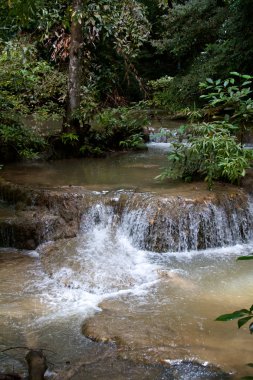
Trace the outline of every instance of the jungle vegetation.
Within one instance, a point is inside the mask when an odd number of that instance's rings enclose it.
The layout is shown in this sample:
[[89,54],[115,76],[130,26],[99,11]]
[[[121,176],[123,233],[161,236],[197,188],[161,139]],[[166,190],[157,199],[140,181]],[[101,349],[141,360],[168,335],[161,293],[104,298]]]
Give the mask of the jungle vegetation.
[[[170,114],[185,113],[192,118],[186,129],[191,142],[189,151],[182,145],[175,146],[175,152],[168,158],[177,162],[177,172],[172,173],[169,166],[162,176],[192,179],[196,174],[205,177],[211,189],[213,180],[221,178],[237,183],[251,162],[251,154],[243,149],[242,139],[252,120],[253,4],[251,0],[159,0],[103,0],[96,2],[89,0],[0,0],[0,152],[1,162],[13,159],[42,157],[49,158],[69,156],[103,155],[106,151],[139,148],[143,140],[143,127],[147,122],[147,110],[159,108]],[[58,132],[43,129],[44,124],[53,121],[58,125]],[[200,119],[193,123],[194,115],[201,115]],[[219,150],[219,154],[213,153],[214,146]]]

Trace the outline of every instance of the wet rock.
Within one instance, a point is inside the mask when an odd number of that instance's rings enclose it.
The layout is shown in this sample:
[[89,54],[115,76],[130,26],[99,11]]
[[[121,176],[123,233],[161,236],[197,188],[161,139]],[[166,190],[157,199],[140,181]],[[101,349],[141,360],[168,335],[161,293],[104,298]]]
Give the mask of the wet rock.
[[242,184],[241,182],[242,187],[252,195],[253,193],[253,169],[248,169],[247,174],[242,180]]
[[232,379],[233,376],[224,372],[218,368],[210,364],[203,364],[196,361],[190,361],[178,360],[180,361],[171,362],[170,366],[164,370],[161,380],[171,379],[192,380],[223,380]]
[[163,358],[170,357],[175,359],[178,357],[185,357],[187,350],[180,346],[180,342],[176,350],[173,343],[175,339],[180,340],[176,330],[170,327],[168,321],[169,317],[162,320],[154,317],[153,312],[148,313],[141,310],[135,310],[134,317],[132,310],[123,301],[117,300],[109,300],[103,302],[99,305],[103,311],[86,320],[82,327],[82,333],[88,338],[96,342],[112,343],[116,344],[119,349],[123,349],[121,353],[123,357],[130,358],[135,361],[143,361],[151,363],[157,363]]
[[[112,228],[121,227],[126,235],[137,248],[159,252],[197,250],[247,242],[253,236],[252,207],[249,207],[248,196],[242,189],[231,186],[224,188],[217,185],[217,190],[212,192],[193,190],[188,190],[184,195],[170,196],[148,193],[139,193],[132,191],[114,191],[103,193],[88,191],[81,187],[69,186],[47,189],[34,188],[21,186],[0,180],[0,192],[2,199],[18,207],[16,216],[5,220],[0,217],[0,240],[2,244],[21,248],[34,249],[37,245],[47,241],[73,237],[77,235],[81,225],[87,231],[100,223],[110,223]],[[104,221],[105,216],[108,220]]]
[[[199,362],[195,360],[178,360],[178,358],[185,358],[193,354],[188,352],[187,345],[182,336],[180,340],[175,323],[175,330],[170,327],[170,315],[166,316],[166,311],[162,317],[153,310],[149,312],[145,309],[140,308],[134,311],[135,317],[132,319],[132,307],[129,303],[128,307],[123,300],[107,300],[100,304],[102,311],[91,318],[87,319],[83,325],[82,330],[83,334],[94,341],[110,344],[115,344],[118,350],[117,359],[113,364],[113,367],[117,368],[123,360],[129,368],[129,371],[134,368],[146,368],[142,378],[162,380],[210,380],[215,379],[219,380],[232,379],[232,376],[224,372],[212,364]],[[108,376],[103,377],[103,379],[114,379],[114,370],[110,370]],[[104,367],[104,374],[108,374],[105,362]],[[115,376],[115,379],[121,378],[118,372],[118,377]],[[153,377],[156,369],[156,377]],[[133,375],[130,379],[136,379]]]
[[158,252],[175,251],[197,250],[224,246],[248,241],[252,236],[252,213],[248,203],[248,195],[241,190],[234,188],[234,192],[212,193],[208,196],[201,197],[192,199],[187,197],[177,196],[165,197],[149,194],[135,194],[127,201],[122,214],[122,223],[136,246],[144,249]]
[[2,199],[6,202],[15,206],[16,211],[14,215],[0,218],[0,245],[7,246],[23,249],[34,249],[40,244],[47,241],[74,237],[79,230],[81,217],[89,201],[89,193],[83,191],[79,188],[68,188],[64,187],[57,189],[35,189],[17,185],[1,180],[0,183],[0,191]]
[[29,380],[44,380],[44,373],[45,373],[47,369],[47,365],[46,358],[40,350],[30,350],[26,356],[26,360],[28,365],[29,375]]

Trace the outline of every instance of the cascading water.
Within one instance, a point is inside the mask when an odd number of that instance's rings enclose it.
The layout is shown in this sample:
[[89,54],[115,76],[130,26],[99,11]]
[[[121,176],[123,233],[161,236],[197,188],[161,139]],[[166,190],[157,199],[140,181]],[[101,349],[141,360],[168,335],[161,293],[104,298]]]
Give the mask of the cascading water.
[[[85,314],[85,307],[90,312],[97,310],[97,305],[104,299],[115,297],[125,294],[144,294],[146,290],[158,280],[158,275],[159,265],[150,262],[147,251],[141,250],[134,246],[128,236],[119,225],[119,215],[115,214],[114,207],[98,203],[92,207],[86,214],[81,225],[81,230],[79,236],[75,239],[70,240],[67,244],[64,242],[50,255],[44,254],[42,261],[45,269],[56,287],[53,291],[54,295],[51,300],[53,304],[58,297],[57,303],[59,304],[63,301],[75,302],[75,309],[80,308]],[[62,292],[58,292],[58,286],[62,287]]]
[[141,248],[160,252],[173,251],[182,251],[202,249],[232,245],[247,241],[252,238],[252,211],[251,202],[238,194],[237,198],[231,197],[224,195],[218,205],[212,201],[196,202],[174,197],[158,200],[152,196],[140,200],[134,210],[130,201],[124,213],[123,214],[123,223],[125,228],[132,237],[134,242]]
[[[70,356],[73,362],[86,355],[87,341],[80,334],[80,325],[85,321],[84,334],[95,340],[119,342],[121,349],[128,348],[124,354],[128,357],[157,363],[163,360],[172,367],[176,362],[179,367],[182,360],[209,361],[227,370],[238,370],[245,375],[243,363],[252,361],[251,352],[245,348],[251,345],[250,335],[246,331],[233,348],[230,341],[244,331],[235,332],[235,328],[221,325],[213,320],[220,314],[249,306],[251,302],[251,268],[235,261],[238,255],[251,253],[253,248],[252,240],[253,214],[252,202],[241,189],[222,188],[213,193],[203,192],[197,193],[199,185],[193,184],[182,193],[168,190],[159,193],[118,190],[114,187],[102,188],[82,200],[85,204],[78,237],[44,244],[34,254],[14,253],[15,259],[11,260],[12,254],[3,254],[3,264],[0,268],[0,292],[1,314],[0,331],[4,331],[4,343],[0,343],[0,349],[16,345],[32,345],[56,351],[62,367],[62,360],[68,361]],[[183,380],[222,378],[203,375],[194,375],[191,364],[183,375],[167,376]],[[129,165],[124,164],[120,172],[140,170],[139,164],[134,161]],[[142,160],[141,172],[153,164]],[[67,202],[63,212],[68,211]],[[19,337],[15,343],[13,336]]]
[[[101,196],[99,201],[86,210],[82,218],[80,233],[77,238],[53,244],[53,250],[47,252],[47,244],[43,249],[42,262],[45,270],[49,275],[53,295],[49,297],[53,304],[57,303],[57,309],[63,302],[75,302],[75,311],[77,307],[88,315],[96,311],[99,303],[105,299],[116,297],[125,294],[142,294],[159,280],[159,274],[167,272],[170,278],[171,274],[169,269],[164,270],[164,263],[161,267],[158,258],[165,253],[156,254],[153,252],[170,252],[179,257],[185,252],[195,252],[210,248],[230,246],[249,242],[252,237],[252,227],[253,221],[252,204],[244,194],[237,194],[236,198],[229,195],[224,195],[214,201],[197,202],[175,197],[166,199],[148,194],[138,194],[130,192],[117,192],[110,195]],[[73,313],[73,308],[69,307],[69,313]],[[62,290],[58,291],[59,285]]]
[[244,194],[224,195],[198,202],[198,201],[180,197],[160,198],[149,193],[144,194],[128,193],[127,199],[122,202],[120,193],[114,200],[114,206],[109,206],[101,202],[92,208],[84,218],[83,230],[91,229],[99,224],[114,229],[113,236],[115,231],[119,231],[127,237],[137,249],[143,249],[151,251],[164,252],[170,251],[177,252],[228,246],[249,241],[253,235],[253,222],[252,201]]

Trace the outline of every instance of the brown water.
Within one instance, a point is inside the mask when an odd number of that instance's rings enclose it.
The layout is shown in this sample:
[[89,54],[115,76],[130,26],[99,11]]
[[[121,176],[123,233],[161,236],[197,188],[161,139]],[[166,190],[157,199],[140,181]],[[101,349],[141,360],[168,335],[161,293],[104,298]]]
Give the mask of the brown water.
[[97,190],[104,190],[122,188],[140,188],[143,190],[159,189],[163,186],[153,179],[160,173],[160,168],[166,165],[166,155],[169,145],[165,144],[164,149],[152,149],[153,144],[148,152],[124,154],[115,154],[106,158],[95,158],[61,160],[45,163],[23,163],[7,165],[3,168],[2,175],[6,178],[16,183],[47,186],[76,185]]
[[[181,362],[181,371],[172,374],[157,366],[161,362],[176,366],[183,360],[213,363],[226,371],[235,373],[235,379],[252,372],[244,364],[252,361],[252,339],[245,326],[238,331],[235,322],[222,323],[213,321],[217,315],[252,305],[252,266],[246,262],[236,262],[236,256],[253,252],[253,243],[198,252],[175,252],[160,254],[139,250],[119,226],[100,223],[91,230],[83,230],[77,238],[40,248],[38,252],[29,252],[6,249],[0,251],[0,351],[10,347],[21,346],[46,349],[52,370],[62,369],[84,360],[89,363],[74,379],[170,379],[193,380],[213,378],[209,373],[196,372],[193,364],[185,368]],[[184,194],[198,197],[209,193],[199,184],[189,185],[161,184],[154,182],[152,178],[159,173],[159,169],[166,161],[165,154],[152,149],[148,154],[144,153],[116,156],[102,160],[72,160],[43,164],[23,164],[6,166],[3,172],[4,177],[18,183],[41,186],[80,185],[97,191],[126,188],[157,192],[161,194]],[[0,354],[0,369],[25,372],[24,349],[19,348]],[[97,340],[116,342],[120,347],[96,345],[80,333],[84,322],[83,332]],[[2,205],[0,212],[6,218],[14,212]],[[156,366],[142,366],[143,361]]]
[[[188,184],[178,181],[168,180],[161,182],[154,178],[161,173],[161,169],[167,166],[167,153],[171,146],[169,143],[152,143],[148,145],[148,151],[131,153],[122,153],[114,154],[106,158],[93,158],[61,160],[49,162],[28,162],[11,164],[5,165],[1,173],[5,179],[15,183],[43,187],[72,186],[82,186],[86,189],[98,191],[103,191],[123,189],[127,189],[144,192],[154,192],[163,195],[179,195],[193,197],[211,196],[207,189],[207,185],[202,182],[196,182],[192,184]],[[234,192],[233,186],[224,186],[224,184],[217,184],[214,191],[230,191]]]

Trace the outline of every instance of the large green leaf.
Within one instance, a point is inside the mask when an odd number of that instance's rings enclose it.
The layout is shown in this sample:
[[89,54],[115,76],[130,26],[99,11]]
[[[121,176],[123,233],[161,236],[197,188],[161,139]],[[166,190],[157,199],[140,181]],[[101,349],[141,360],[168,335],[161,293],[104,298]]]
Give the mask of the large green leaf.
[[251,260],[253,260],[253,255],[248,255],[250,256],[241,256],[237,258],[238,261]]
[[220,315],[220,316],[216,318],[216,321],[226,321],[233,320],[238,318],[245,317],[245,315],[249,315],[250,313],[250,311],[246,309],[243,309],[236,311],[232,313]]
[[238,328],[242,327],[243,325],[247,323],[250,319],[252,319],[253,316],[247,316],[249,317],[245,317],[238,320]]

